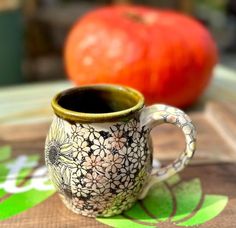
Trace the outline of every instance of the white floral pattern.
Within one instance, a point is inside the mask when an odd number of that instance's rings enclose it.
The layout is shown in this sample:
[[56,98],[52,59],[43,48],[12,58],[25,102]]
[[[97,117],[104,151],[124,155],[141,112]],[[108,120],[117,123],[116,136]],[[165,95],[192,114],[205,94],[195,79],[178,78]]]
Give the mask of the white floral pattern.
[[78,198],[79,196],[79,199],[86,198],[89,194],[90,190],[89,192],[89,189],[85,188],[83,185],[78,183],[74,184],[73,183],[72,181],[72,192],[74,192],[74,196],[75,194]]
[[111,143],[112,148],[119,150],[123,148],[125,146],[127,139],[126,140],[125,135],[123,131],[119,129],[119,126],[115,125],[116,126],[112,126],[111,129],[112,133],[112,137],[109,138],[109,142]]
[[140,123],[135,121],[136,120],[132,120],[130,121],[126,124],[124,128],[127,133],[128,131],[128,135],[133,137],[135,139],[139,139],[141,135],[140,132]]
[[96,191],[97,188],[102,188],[104,186],[105,180],[104,176],[102,175],[100,175],[96,172],[91,173],[93,174],[87,173],[87,174],[84,179],[85,184],[85,188],[86,187],[94,191]]
[[118,214],[132,206],[137,199],[147,181],[151,171],[152,149],[149,145],[149,134],[151,129],[155,124],[166,123],[171,123],[181,128],[185,134],[186,144],[186,150],[173,163],[165,167],[156,170],[153,173],[163,178],[168,177],[184,168],[193,156],[196,144],[196,138],[195,129],[190,120],[183,112],[170,106],[160,105],[155,105],[146,108],[134,118],[120,122],[86,124],[76,123],[72,124],[65,120],[55,117],[47,137],[45,151],[46,159],[49,175],[59,192],[68,208],[72,209],[76,213],[92,217],[101,216],[107,217]]
[[[64,160],[64,154],[59,153],[55,159],[58,163],[55,167],[50,165],[49,168],[57,169],[52,174],[61,173],[61,179],[53,176],[50,178],[59,185],[60,189],[66,182],[71,190],[71,198],[67,205],[71,205],[70,208],[77,213],[92,217],[101,215],[106,216],[110,214],[115,214],[126,209],[135,200],[133,196],[122,194],[122,202],[117,210],[116,200],[117,196],[124,192],[130,192],[137,186],[136,198],[143,185],[138,185],[137,178],[142,168],[151,166],[151,161],[148,155],[148,146],[144,139],[148,136],[148,129],[144,128],[140,129],[139,123],[136,119],[132,119],[128,122],[111,124],[107,128],[101,127],[100,129],[89,124],[68,124],[67,131],[70,136],[64,142],[64,148],[70,148],[69,152],[65,151],[66,158],[71,161],[67,163],[65,160],[65,164],[73,164],[70,170],[70,174],[73,178],[68,181],[63,177],[68,173],[65,168],[59,168],[63,165],[57,165]],[[56,140],[61,139],[56,134],[54,137]],[[50,156],[46,154],[46,160],[50,160]],[[61,131],[65,128],[66,127],[61,127]],[[52,141],[55,139],[49,139]]]
[[72,135],[74,135],[74,137],[82,137],[87,138],[91,141],[95,140],[94,139],[99,137],[100,136],[98,132],[92,127],[89,126],[91,125],[85,125],[77,124],[79,125],[74,125],[72,129]]
[[104,172],[103,171],[104,162],[100,156],[95,156],[93,153],[91,156],[87,156],[86,155],[85,160],[83,164],[83,167],[87,168],[85,169],[90,169],[94,171],[100,172]]
[[93,151],[94,155],[95,155],[99,156],[98,155],[103,158],[109,153],[109,149],[111,148],[111,143],[110,145],[109,140],[105,139],[101,136],[97,139],[94,139],[93,144],[91,147],[91,148]]
[[117,153],[116,154],[112,155],[114,154],[109,154],[106,159],[104,165],[103,163],[103,167],[106,167],[105,173],[109,173],[110,172],[115,174],[122,168],[123,164],[123,160],[124,158]]
[[84,138],[78,137],[74,139],[74,141],[73,146],[75,150],[73,152],[73,157],[76,158],[81,161],[86,154],[90,151],[90,147],[88,146],[88,142],[83,139]]
[[110,189],[111,189],[115,190],[120,184],[120,182],[121,176],[116,174],[117,173],[107,172],[105,174],[106,179],[107,178],[105,186],[105,188]]

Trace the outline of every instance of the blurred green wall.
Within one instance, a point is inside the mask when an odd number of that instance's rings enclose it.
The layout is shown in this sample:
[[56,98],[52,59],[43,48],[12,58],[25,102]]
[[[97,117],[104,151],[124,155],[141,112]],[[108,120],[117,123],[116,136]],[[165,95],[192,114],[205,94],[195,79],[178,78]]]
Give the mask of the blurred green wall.
[[7,10],[5,11],[0,11],[0,85],[6,85],[19,83],[23,81],[22,69],[23,53],[23,30],[22,15],[20,10]]

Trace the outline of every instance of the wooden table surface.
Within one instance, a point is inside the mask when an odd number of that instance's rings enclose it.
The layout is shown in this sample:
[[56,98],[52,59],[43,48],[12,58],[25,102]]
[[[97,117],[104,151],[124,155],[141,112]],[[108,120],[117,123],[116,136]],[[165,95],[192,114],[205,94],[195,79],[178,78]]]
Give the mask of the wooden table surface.
[[[200,225],[200,227],[236,227],[236,97],[236,76],[234,72],[219,65],[215,72],[215,76],[209,88],[199,102],[188,111],[198,130],[198,144],[197,151],[192,163],[178,176],[154,187],[144,201],[139,202],[130,210],[118,217],[97,220],[88,218],[74,214],[64,207],[58,196],[51,187],[50,183],[46,184],[47,178],[45,172],[43,153],[45,136],[47,132],[52,113],[50,106],[50,99],[56,93],[72,85],[68,82],[47,83],[4,88],[0,92],[0,220],[0,227],[107,227],[106,225],[123,228],[142,227],[175,227]],[[183,136],[178,130],[168,126],[164,126],[155,129],[152,134],[155,152],[154,157],[166,162],[176,157],[179,151],[183,150]],[[39,183],[44,183],[45,190],[40,190]],[[156,204],[154,208],[150,206],[150,199]],[[21,169],[16,170],[20,163],[22,165]]]

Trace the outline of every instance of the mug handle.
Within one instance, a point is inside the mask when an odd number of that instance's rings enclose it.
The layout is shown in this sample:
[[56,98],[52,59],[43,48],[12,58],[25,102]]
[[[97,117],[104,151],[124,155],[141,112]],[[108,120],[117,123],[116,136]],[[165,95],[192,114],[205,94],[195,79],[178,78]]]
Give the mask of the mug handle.
[[141,124],[141,127],[147,126],[150,130],[149,133],[154,127],[165,123],[169,123],[181,128],[185,136],[185,142],[186,144],[184,152],[182,152],[178,158],[170,164],[164,167],[160,168],[153,168],[149,181],[145,186],[140,195],[138,199],[143,199],[146,195],[151,187],[156,183],[165,180],[170,177],[184,169],[190,161],[194,154],[196,145],[196,131],[194,126],[189,116],[179,109],[171,106],[161,104],[145,107],[141,112],[140,120]]

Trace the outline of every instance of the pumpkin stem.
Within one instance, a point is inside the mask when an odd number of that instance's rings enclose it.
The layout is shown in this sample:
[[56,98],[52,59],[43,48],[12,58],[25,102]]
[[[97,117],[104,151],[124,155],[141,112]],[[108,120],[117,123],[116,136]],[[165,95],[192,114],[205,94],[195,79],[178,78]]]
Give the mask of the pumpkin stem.
[[143,17],[137,13],[135,12],[128,12],[124,13],[124,16],[133,21],[140,23],[145,23],[145,21]]
[[155,23],[157,17],[155,16],[157,15],[152,14],[148,14],[143,16],[143,15],[138,14],[137,12],[128,12],[124,13],[124,16],[129,19],[136,22],[141,23],[147,24],[151,24]]

